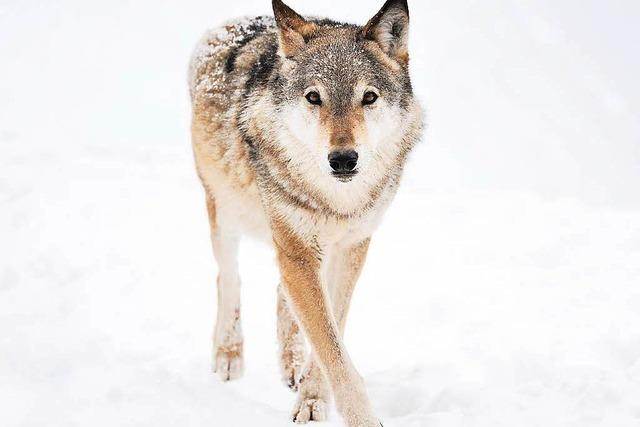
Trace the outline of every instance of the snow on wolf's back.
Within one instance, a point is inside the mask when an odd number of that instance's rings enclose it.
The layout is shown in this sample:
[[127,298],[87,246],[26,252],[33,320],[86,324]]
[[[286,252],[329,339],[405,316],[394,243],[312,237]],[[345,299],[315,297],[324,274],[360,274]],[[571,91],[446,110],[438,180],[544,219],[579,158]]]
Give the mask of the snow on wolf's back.
[[275,44],[276,24],[274,18],[266,16],[248,17],[229,21],[218,27],[206,31],[196,45],[189,64],[189,85],[192,98],[196,92],[203,93],[227,93],[224,89],[228,83],[225,71],[229,72],[238,50],[257,37],[268,35],[272,37]]

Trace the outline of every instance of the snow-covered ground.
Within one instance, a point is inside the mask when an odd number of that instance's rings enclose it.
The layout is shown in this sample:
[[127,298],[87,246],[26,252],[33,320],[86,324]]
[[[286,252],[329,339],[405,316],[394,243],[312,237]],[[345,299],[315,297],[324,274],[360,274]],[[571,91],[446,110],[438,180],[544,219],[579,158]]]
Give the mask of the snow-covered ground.
[[[640,61],[637,50],[640,3],[633,0],[611,2],[567,0],[412,1],[413,82],[429,113],[429,128],[408,169],[406,182],[372,245],[370,257],[355,295],[346,344],[368,385],[374,406],[387,427],[637,427],[640,423],[640,124]],[[248,240],[242,247],[244,328],[246,340],[246,375],[237,383],[223,384],[209,370],[210,342],[215,306],[215,267],[210,250],[203,196],[193,169],[188,133],[189,113],[185,73],[189,52],[203,30],[233,16],[270,12],[268,0],[219,3],[211,0],[111,2],[4,0],[0,6],[0,426],[172,426],[259,427],[285,426],[295,398],[280,382],[276,363],[275,288],[278,278],[270,249]],[[370,1],[290,2],[303,12],[364,22],[379,5]],[[326,425],[341,425],[335,413]]]

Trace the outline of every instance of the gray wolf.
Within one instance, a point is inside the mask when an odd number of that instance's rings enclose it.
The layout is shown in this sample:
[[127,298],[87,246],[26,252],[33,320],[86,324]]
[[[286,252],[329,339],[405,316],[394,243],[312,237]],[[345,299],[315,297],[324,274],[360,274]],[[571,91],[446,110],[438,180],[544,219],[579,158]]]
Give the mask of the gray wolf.
[[[192,141],[197,172],[205,191],[214,255],[218,265],[218,306],[214,337],[213,368],[225,382],[240,377],[243,371],[243,341],[240,310],[240,283],[237,260],[239,236],[253,235],[273,244],[281,276],[277,297],[278,330],[282,374],[286,384],[298,393],[292,419],[298,423],[324,419],[331,396],[348,427],[380,427],[380,420],[374,415],[362,380],[351,361],[342,339],[352,292],[365,262],[370,239],[397,190],[407,158],[422,133],[422,111],[413,94],[409,70],[408,36],[409,14],[407,0],[389,0],[364,27],[325,19],[304,18],[279,0],[273,0],[274,17],[259,17],[234,21],[206,34],[195,49],[190,66],[190,90],[192,102]],[[312,354],[305,358],[305,337]]]

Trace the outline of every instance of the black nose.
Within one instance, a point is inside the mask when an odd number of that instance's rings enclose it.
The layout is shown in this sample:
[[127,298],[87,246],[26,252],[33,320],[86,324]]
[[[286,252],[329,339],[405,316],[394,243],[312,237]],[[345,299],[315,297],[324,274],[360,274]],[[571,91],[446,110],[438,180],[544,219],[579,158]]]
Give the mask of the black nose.
[[358,157],[358,153],[352,150],[347,151],[334,151],[329,154],[328,158],[330,165],[334,172],[339,174],[344,173],[349,173],[354,171],[357,165]]

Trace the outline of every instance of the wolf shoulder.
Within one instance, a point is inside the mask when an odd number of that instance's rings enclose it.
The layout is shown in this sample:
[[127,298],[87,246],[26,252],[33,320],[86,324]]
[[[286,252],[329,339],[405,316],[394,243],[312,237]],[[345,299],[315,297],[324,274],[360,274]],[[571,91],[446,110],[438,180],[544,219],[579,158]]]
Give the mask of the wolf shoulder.
[[232,20],[218,27],[206,31],[197,43],[190,60],[189,67],[189,84],[192,100],[211,98],[218,96],[231,96],[244,82],[251,74],[252,70],[260,59],[277,48],[276,27],[275,21],[272,17],[258,16]]

